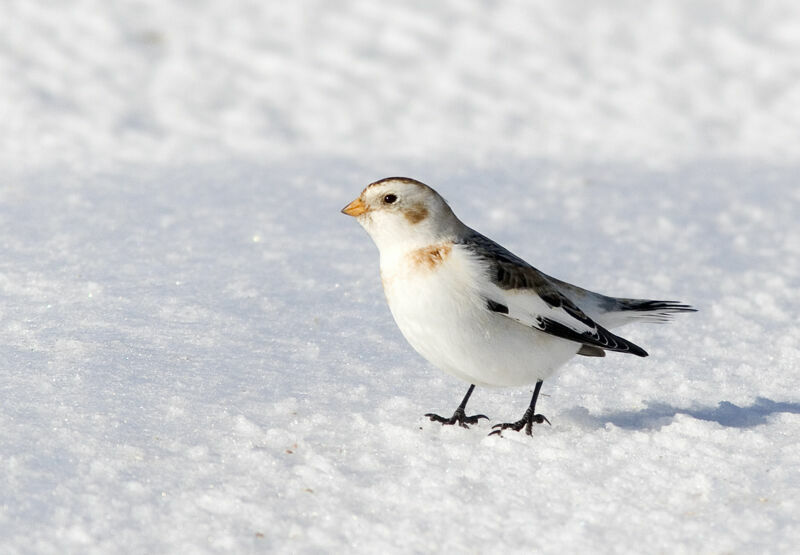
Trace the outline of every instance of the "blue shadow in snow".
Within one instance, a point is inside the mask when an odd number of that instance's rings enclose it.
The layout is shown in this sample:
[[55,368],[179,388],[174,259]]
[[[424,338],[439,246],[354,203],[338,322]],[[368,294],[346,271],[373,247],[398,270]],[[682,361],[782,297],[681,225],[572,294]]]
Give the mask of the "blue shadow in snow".
[[741,428],[749,428],[765,424],[769,416],[778,413],[800,414],[800,402],[776,402],[769,399],[759,397],[750,406],[739,406],[726,401],[720,402],[716,407],[678,408],[662,403],[648,403],[647,408],[635,411],[622,411],[592,416],[582,407],[571,410],[567,413],[578,422],[588,426],[602,428],[608,423],[624,429],[641,430],[658,429],[669,424],[677,414],[685,414],[697,419],[714,422],[726,427]]

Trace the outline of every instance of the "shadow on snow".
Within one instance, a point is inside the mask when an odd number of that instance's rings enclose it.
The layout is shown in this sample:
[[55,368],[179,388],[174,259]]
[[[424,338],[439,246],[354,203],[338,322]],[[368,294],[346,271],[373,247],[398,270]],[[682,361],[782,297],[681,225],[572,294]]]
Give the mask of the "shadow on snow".
[[685,414],[697,419],[714,422],[726,427],[741,428],[748,428],[766,424],[769,416],[778,413],[800,414],[800,403],[792,402],[776,402],[759,396],[750,406],[739,406],[726,401],[720,402],[717,407],[678,408],[662,403],[648,403],[647,408],[635,411],[622,411],[592,416],[586,409],[579,407],[568,411],[570,417],[585,425],[602,428],[609,423],[620,428],[638,430],[658,429],[669,424],[677,414]]

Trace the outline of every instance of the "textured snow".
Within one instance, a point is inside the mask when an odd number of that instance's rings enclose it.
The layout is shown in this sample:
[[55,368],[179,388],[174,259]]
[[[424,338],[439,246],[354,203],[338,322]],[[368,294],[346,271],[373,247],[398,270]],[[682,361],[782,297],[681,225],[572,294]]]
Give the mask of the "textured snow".
[[[426,552],[790,553],[800,544],[800,186],[800,11],[794,2],[335,2],[36,2],[8,0],[0,25],[0,315],[0,553]],[[490,425],[522,416],[530,390],[477,389],[467,409],[493,418],[467,430],[430,423],[424,412],[451,413],[468,386],[432,368],[408,347],[392,321],[381,290],[376,249],[356,223],[338,212],[370,181],[399,173],[436,186],[465,221],[552,275],[608,294],[683,300],[700,309],[669,324],[626,327],[623,335],[650,351],[650,357],[578,358],[545,383],[538,409],[553,422],[526,436],[487,437]]]

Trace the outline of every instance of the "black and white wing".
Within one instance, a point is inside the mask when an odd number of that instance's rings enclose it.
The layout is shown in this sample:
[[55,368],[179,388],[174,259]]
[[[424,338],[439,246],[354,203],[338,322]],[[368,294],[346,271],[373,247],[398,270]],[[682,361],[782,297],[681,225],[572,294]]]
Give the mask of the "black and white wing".
[[487,276],[490,282],[482,293],[486,296],[487,309],[511,318],[520,323],[557,337],[582,344],[578,354],[589,356],[603,356],[603,351],[613,351],[632,354],[643,357],[648,355],[645,350],[629,341],[612,333],[589,317],[571,300],[563,294],[547,276],[495,242],[474,231],[459,242],[487,269]]

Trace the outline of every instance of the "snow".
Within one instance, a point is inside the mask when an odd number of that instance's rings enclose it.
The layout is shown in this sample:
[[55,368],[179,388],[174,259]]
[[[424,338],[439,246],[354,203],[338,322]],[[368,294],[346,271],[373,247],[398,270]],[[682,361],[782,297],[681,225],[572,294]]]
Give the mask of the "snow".
[[[800,188],[800,10],[790,1],[709,3],[681,2],[336,2],[35,2],[9,0],[0,23],[0,341],[0,553],[431,552],[792,552],[800,542],[800,450],[796,428],[800,423]],[[630,326],[623,334],[650,351],[650,357],[577,358],[544,385],[538,408],[554,425],[537,427],[533,436],[487,437],[491,424],[521,417],[531,391],[477,388],[467,411],[493,418],[467,430],[430,423],[422,414],[452,412],[468,386],[432,368],[409,348],[392,322],[381,291],[376,250],[362,229],[338,211],[369,182],[390,175],[409,175],[437,187],[463,219],[550,274],[610,294],[684,300],[701,309],[665,325]]]

